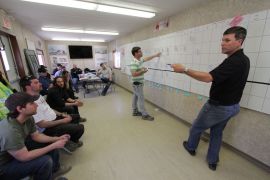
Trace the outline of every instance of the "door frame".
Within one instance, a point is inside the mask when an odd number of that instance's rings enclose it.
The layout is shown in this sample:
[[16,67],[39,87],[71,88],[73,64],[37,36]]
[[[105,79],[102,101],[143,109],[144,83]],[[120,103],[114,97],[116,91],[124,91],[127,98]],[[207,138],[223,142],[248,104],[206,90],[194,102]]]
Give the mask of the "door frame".
[[[7,36],[7,37],[9,40],[11,48],[12,53],[13,53],[15,64],[16,65],[19,77],[24,77],[26,75],[25,72],[25,71],[19,47],[16,37],[17,36],[14,36],[0,30],[0,35],[2,35]],[[0,60],[3,66],[4,66],[3,59],[1,55],[1,52],[0,55]],[[8,78],[7,73],[4,67],[4,72],[3,72],[6,76],[7,80]]]

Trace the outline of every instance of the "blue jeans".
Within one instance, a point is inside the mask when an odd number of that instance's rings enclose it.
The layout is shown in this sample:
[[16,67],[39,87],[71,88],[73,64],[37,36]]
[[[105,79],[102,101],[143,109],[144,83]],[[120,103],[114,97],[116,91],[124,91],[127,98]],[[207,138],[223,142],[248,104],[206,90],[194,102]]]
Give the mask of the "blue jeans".
[[[53,163],[52,166],[52,171],[53,173],[59,170],[60,166],[60,161],[59,163],[60,155],[59,151],[60,150],[57,149],[53,150],[47,153],[46,155],[49,155]],[[31,136],[28,136],[25,141],[25,144],[27,148],[29,151],[37,149],[42,148],[49,145],[49,143],[40,143],[32,140]]]
[[77,78],[72,78],[72,83],[74,88],[76,92],[79,90],[78,87],[78,83],[79,79]]
[[53,163],[52,159],[49,155],[45,155],[40,157],[39,157],[30,161],[25,162],[21,162],[15,159],[14,159],[1,167],[0,166],[0,171],[2,175],[0,173],[0,179],[3,180],[18,180],[28,176],[33,176],[33,180],[51,180],[52,176]]
[[106,95],[107,91],[109,88],[112,82],[108,79],[110,78],[101,78],[102,82],[105,83],[106,83],[106,85],[103,90],[101,94],[104,95]]
[[209,164],[214,164],[218,162],[219,158],[219,153],[222,141],[222,139],[223,131],[227,123],[231,117],[235,115],[239,112],[240,108],[239,104],[237,104],[229,106],[225,106],[209,104],[209,102],[206,102],[194,122],[190,130],[190,132],[187,146],[189,150],[195,150],[198,146],[200,139],[201,133],[210,128],[210,138],[208,151],[207,156],[207,160]]
[[143,116],[148,115],[148,114],[145,109],[144,102],[143,85],[144,84],[140,84],[138,85],[133,85],[133,94],[132,105],[133,111],[137,111],[139,110],[142,114]]

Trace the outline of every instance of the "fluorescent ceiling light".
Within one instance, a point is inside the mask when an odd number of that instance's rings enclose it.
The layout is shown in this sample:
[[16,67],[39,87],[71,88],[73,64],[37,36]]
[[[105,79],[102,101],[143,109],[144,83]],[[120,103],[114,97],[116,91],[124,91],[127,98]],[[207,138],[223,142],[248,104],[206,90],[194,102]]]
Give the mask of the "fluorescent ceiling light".
[[102,12],[112,13],[124,15],[140,17],[145,18],[151,18],[155,16],[155,13],[151,12],[144,11],[115,6],[106,5],[102,4],[88,2],[84,1],[74,0],[20,0],[23,1],[38,3],[52,5],[68,7],[72,8],[76,8],[88,10],[94,10]]
[[88,2],[73,0],[21,0],[24,1],[38,3],[52,5],[68,7],[75,8],[83,9],[88,10],[96,10],[97,6],[97,4],[92,3]]
[[59,28],[45,27],[40,28],[44,31],[62,32],[77,33],[93,34],[109,35],[119,35],[119,33],[117,32],[112,32],[96,31],[88,31],[76,29],[63,29]]
[[97,10],[98,11],[110,13],[120,14],[123,15],[134,16],[146,18],[151,18],[155,16],[155,13],[143,11],[131,9],[119,7],[104,5],[98,5]]
[[105,42],[105,40],[97,39],[86,39],[72,38],[52,38],[52,40],[59,41],[80,41],[95,42]]
[[117,32],[111,32],[97,31],[84,31],[84,33],[92,34],[96,34],[109,35],[119,35],[119,33]]
[[84,33],[84,31],[83,30],[69,29],[63,29],[55,28],[44,27],[40,28],[44,31],[48,31],[59,32],[63,32],[78,33]]

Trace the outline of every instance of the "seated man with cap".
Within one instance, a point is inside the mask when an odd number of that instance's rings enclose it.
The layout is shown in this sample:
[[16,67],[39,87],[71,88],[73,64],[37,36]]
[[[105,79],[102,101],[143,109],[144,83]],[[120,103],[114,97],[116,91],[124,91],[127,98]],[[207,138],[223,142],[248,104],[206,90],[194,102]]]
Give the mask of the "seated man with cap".
[[[60,166],[59,161],[59,153],[57,149],[63,148],[66,143],[69,139],[69,135],[66,134],[59,137],[52,137],[39,133],[36,129],[32,115],[36,114],[37,106],[35,102],[38,98],[38,96],[32,96],[23,92],[19,92],[9,96],[6,101],[5,104],[9,111],[7,118],[0,121],[0,179],[3,180],[20,179],[32,175],[34,180],[50,180],[60,175],[69,171],[71,167]],[[43,147],[34,149],[26,146],[25,141],[29,135],[35,141],[44,144]]]

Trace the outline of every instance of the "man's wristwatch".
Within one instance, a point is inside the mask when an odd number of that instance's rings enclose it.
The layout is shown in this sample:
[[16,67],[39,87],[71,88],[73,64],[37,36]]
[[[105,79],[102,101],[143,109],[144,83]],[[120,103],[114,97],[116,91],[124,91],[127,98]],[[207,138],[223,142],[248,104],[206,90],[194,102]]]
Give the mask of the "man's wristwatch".
[[187,73],[189,69],[186,67],[185,67],[183,72],[186,73]]

